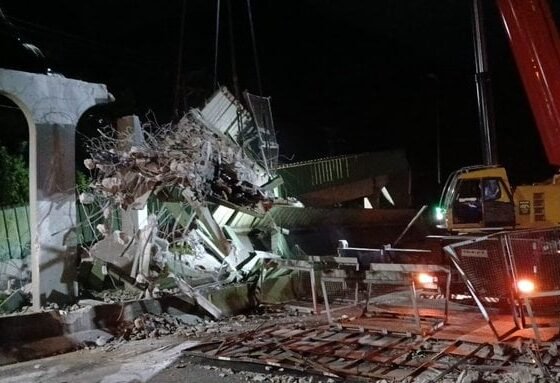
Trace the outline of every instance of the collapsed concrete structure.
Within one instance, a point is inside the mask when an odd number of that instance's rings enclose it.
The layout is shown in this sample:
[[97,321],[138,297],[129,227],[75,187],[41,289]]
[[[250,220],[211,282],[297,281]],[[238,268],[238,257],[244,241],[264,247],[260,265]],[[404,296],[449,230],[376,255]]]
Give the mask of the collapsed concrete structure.
[[[196,297],[197,301],[215,316],[221,313],[192,288],[193,279],[221,283],[245,280],[259,258],[248,237],[238,236],[234,229],[224,227],[224,214],[237,212],[255,217],[263,217],[270,208],[274,198],[273,189],[265,185],[273,176],[277,153],[270,155],[275,142],[273,127],[264,125],[272,121],[268,99],[246,94],[247,102],[267,115],[251,114],[224,87],[214,95],[202,110],[194,109],[177,123],[163,126],[150,126],[142,132],[137,118],[119,119],[116,132],[109,130],[87,142],[90,158],[85,161],[85,166],[93,172],[92,191],[80,194],[80,203],[94,207],[87,224],[96,230],[102,239],[94,244],[89,251],[102,279],[108,274],[107,269],[146,292],[147,297],[160,290],[156,280],[163,280],[168,275],[175,278],[177,287],[184,293]],[[147,216],[144,211],[149,200],[158,202],[158,209]]]
[[[307,208],[289,196],[294,185],[283,187],[282,174],[291,178],[286,166],[277,172],[278,152],[269,99],[245,93],[246,108],[225,87],[217,91],[202,109],[194,109],[176,124],[142,126],[137,117],[125,117],[117,120],[114,130],[109,129],[88,141],[91,156],[84,164],[96,174],[91,191],[79,195],[81,207],[90,206],[87,222],[76,222],[74,183],[74,129],[80,116],[92,105],[112,100],[104,86],[66,79],[60,76],[49,76],[12,71],[2,71],[1,91],[19,104],[28,118],[31,135],[31,209],[33,305],[36,309],[50,302],[65,306],[77,296],[79,283],[75,268],[77,243],[74,232],[77,225],[88,225],[95,233],[92,238],[102,240],[87,245],[95,265],[89,264],[101,279],[115,272],[131,286],[139,286],[150,295],[160,274],[181,274],[182,281],[196,279],[223,283],[245,280],[262,257],[292,258],[305,253],[332,255],[339,239],[344,237],[361,246],[377,246],[391,241],[414,214],[411,210],[379,211]],[[345,174],[352,174],[351,179],[341,174],[335,185],[353,191],[355,180],[370,177],[374,185],[371,191],[363,195],[376,198],[389,181],[398,186],[395,200],[404,207],[406,198],[402,174],[408,174],[406,161],[400,152],[395,152],[400,164],[398,172],[388,178],[386,168],[379,164],[368,170],[354,163],[365,158],[379,162],[388,155],[345,156]],[[146,205],[155,198],[159,204],[149,217]],[[310,199],[309,206],[325,206],[321,201]],[[54,97],[55,91],[69,96]],[[320,187],[333,186],[326,180]],[[371,235],[371,227],[377,227],[375,235]],[[300,163],[290,169],[301,169]],[[39,136],[32,133],[39,127]]]
[[[84,162],[93,173],[92,192],[79,195],[83,204],[97,205],[98,215],[89,225],[95,227],[102,237],[89,251],[94,260],[110,265],[113,271],[128,278],[150,296],[162,277],[172,276],[183,293],[197,297],[197,301],[216,316],[221,314],[193,288],[197,278],[221,285],[233,282],[247,282],[263,271],[258,269],[263,258],[296,258],[305,254],[333,255],[340,238],[347,238],[359,246],[382,246],[394,240],[414,214],[412,210],[378,210],[327,208],[315,198],[308,201],[312,207],[304,208],[300,202],[286,194],[281,174],[290,177],[286,167],[277,172],[278,147],[275,139],[269,100],[245,93],[250,112],[223,87],[214,94],[202,109],[193,109],[175,125],[147,126],[143,133],[145,137],[132,144],[130,139],[140,133],[125,134],[139,129],[130,129],[121,121],[120,133],[106,132],[88,142],[91,157]],[[336,182],[336,187],[354,191],[356,178],[375,185],[366,191],[358,188],[350,199],[354,200],[369,196],[377,208],[380,193],[385,193],[388,200],[393,202],[386,189],[389,183],[389,167],[382,164],[384,157],[396,158],[400,164],[390,177],[399,207],[407,206],[408,166],[402,152],[392,154],[349,156],[343,159],[345,170]],[[124,221],[133,211],[145,208],[149,200],[154,198],[161,202],[156,214],[152,214],[143,222],[125,226]],[[365,159],[377,160],[370,168],[362,163]],[[120,219],[114,219],[118,211],[125,212]],[[332,187],[331,183],[322,181],[322,187]]]

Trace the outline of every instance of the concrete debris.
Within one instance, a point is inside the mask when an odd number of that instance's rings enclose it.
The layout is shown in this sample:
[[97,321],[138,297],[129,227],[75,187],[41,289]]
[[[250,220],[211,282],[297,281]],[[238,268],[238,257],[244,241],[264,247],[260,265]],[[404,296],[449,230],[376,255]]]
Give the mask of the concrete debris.
[[157,128],[155,133],[149,135],[142,146],[133,146],[128,149],[119,139],[105,133],[102,138],[91,139],[88,146],[91,157],[84,163],[88,167],[94,167],[96,174],[95,180],[92,185],[96,194],[112,202],[114,206],[126,209],[137,201],[146,199],[146,194],[155,193],[177,189],[184,200],[193,206],[198,206],[212,196],[241,205],[263,210],[261,203],[268,198],[257,186],[263,182],[262,170],[251,160],[244,155],[242,148],[229,138],[214,131],[202,122],[187,115],[174,126],[169,125]]
[[137,243],[133,242],[124,244],[121,241],[115,240],[115,235],[106,236],[91,247],[89,251],[93,258],[112,264],[127,274],[131,272],[133,262],[138,251],[137,248]]
[[216,319],[223,318],[224,314],[217,306],[213,304],[202,294],[195,289],[190,286],[190,285],[180,278],[176,279],[179,289],[186,295],[193,298],[200,306]]
[[175,366],[175,368],[188,368],[189,370],[195,368],[200,368],[207,371],[207,374],[214,375],[221,378],[225,378],[234,376],[237,378],[233,381],[257,382],[272,383],[335,383],[335,379],[316,376],[303,376],[286,373],[285,369],[281,368],[274,368],[267,365],[266,373],[240,370],[233,368],[225,368],[212,365],[201,365],[188,359],[182,359]]
[[95,199],[95,197],[92,193],[88,193],[84,192],[79,195],[79,201],[84,205],[88,205],[94,203]]
[[105,290],[98,292],[92,292],[92,295],[98,299],[85,299],[78,301],[78,305],[83,306],[93,306],[106,303],[116,303],[129,301],[134,300],[141,298],[140,294],[136,291],[134,291],[127,289],[114,289],[110,290]]
[[[107,288],[108,283],[123,285],[128,289],[143,293],[142,297],[158,297],[171,278],[177,290],[190,297],[215,319],[231,314],[220,309],[198,290],[202,280],[218,287],[237,282],[254,284],[258,278],[263,250],[268,250],[266,241],[264,247],[254,248],[247,232],[239,233],[226,226],[227,220],[219,219],[216,208],[262,218],[276,199],[273,185],[281,185],[281,177],[276,177],[270,166],[264,167],[261,150],[256,157],[245,141],[226,129],[213,118],[207,107],[202,112],[194,109],[177,123],[162,126],[152,123],[142,133],[139,124],[135,125],[136,132],[132,135],[118,124],[116,131],[104,130],[86,143],[90,157],[83,164],[92,171],[93,180],[88,191],[80,194],[79,199],[85,205],[98,205],[99,212],[89,217],[89,226],[98,240],[87,251],[95,263],[89,270],[89,275],[95,274],[95,278],[81,278],[93,282],[90,286],[95,289]],[[146,207],[149,198],[159,200],[157,212],[148,215]],[[270,242],[268,232],[275,227],[268,222],[263,229],[263,238]],[[223,88],[208,103],[216,103],[227,91]],[[228,100],[234,105],[241,106],[237,100]],[[225,125],[237,126],[235,120]],[[271,130],[267,140],[273,139]]]
[[22,288],[28,284],[31,285],[31,267],[29,257],[19,259],[0,260],[0,292],[5,290],[7,294],[11,294],[13,289]]
[[96,306],[104,304],[106,302],[98,300],[90,299],[80,299],[77,304],[80,306]]
[[455,383],[475,383],[480,381],[483,374],[479,371],[471,370],[463,370],[459,375]]
[[556,342],[552,342],[547,350],[549,354],[553,357],[554,357],[558,356],[559,352],[558,351],[558,346]]
[[108,342],[110,342],[113,338],[111,335],[110,337],[104,336],[98,336],[95,341],[96,346],[101,347],[105,346]]
[[120,326],[120,337],[126,340],[137,340],[162,336],[176,333],[177,331],[182,325],[178,319],[167,314],[158,315],[148,314],[143,314],[135,319],[132,323],[126,323]]
[[[127,341],[158,337],[168,335],[179,335],[192,338],[202,338],[229,335],[245,330],[249,327],[254,326],[259,326],[267,321],[274,320],[278,322],[293,321],[293,316],[281,310],[269,309],[265,309],[261,314],[242,315],[238,315],[218,321],[208,319],[192,314],[184,314],[178,315],[162,314],[158,315],[146,313],[138,316],[132,321],[121,323],[115,336],[114,340],[122,340]],[[107,338],[107,342],[112,341]]]
[[192,326],[204,323],[204,320],[198,316],[191,314],[182,314],[175,317],[181,322],[181,323],[188,326]]
[[3,297],[0,293],[0,313],[11,313],[16,311],[20,309],[29,301],[29,297],[20,290],[17,290],[8,296]]

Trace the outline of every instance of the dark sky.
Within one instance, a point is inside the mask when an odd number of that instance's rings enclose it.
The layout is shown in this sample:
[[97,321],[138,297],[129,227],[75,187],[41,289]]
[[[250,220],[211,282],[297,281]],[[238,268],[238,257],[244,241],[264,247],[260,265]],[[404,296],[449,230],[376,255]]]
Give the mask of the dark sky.
[[[256,37],[264,94],[272,97],[273,112],[283,159],[303,160],[331,155],[397,148],[406,148],[418,184],[432,185],[427,190],[436,190],[436,125],[438,110],[441,130],[443,176],[458,167],[481,163],[475,92],[470,0],[344,0],[252,0]],[[45,2],[0,0],[0,5],[22,36],[42,48],[52,68],[68,77],[106,84],[117,99],[119,113],[136,113],[142,116],[151,108],[162,122],[172,117],[181,21],[181,0],[154,1],[114,0],[81,1],[55,0]],[[500,162],[508,168],[514,181],[532,182],[551,175],[494,2],[486,1],[485,12]],[[182,98],[188,106],[197,106],[212,92],[213,80],[216,0],[187,0],[182,72]],[[234,37],[240,87],[256,94],[257,86],[245,0],[231,0]],[[222,0],[218,70],[218,82],[232,89],[228,15],[226,0]],[[557,3],[554,10],[558,20],[560,7]]]

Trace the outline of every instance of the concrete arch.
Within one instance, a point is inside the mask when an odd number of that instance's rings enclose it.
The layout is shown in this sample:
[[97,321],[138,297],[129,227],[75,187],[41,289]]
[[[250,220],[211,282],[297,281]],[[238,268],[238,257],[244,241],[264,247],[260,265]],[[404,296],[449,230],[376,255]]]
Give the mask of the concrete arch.
[[76,223],[75,188],[75,131],[79,118],[92,106],[113,101],[112,97],[103,84],[95,84],[67,78],[4,69],[0,69],[0,93],[14,102],[24,113],[29,129],[30,216],[32,245],[31,252],[33,307],[38,308],[48,301],[63,303],[72,301],[76,293],[75,273],[76,257],[75,229]]

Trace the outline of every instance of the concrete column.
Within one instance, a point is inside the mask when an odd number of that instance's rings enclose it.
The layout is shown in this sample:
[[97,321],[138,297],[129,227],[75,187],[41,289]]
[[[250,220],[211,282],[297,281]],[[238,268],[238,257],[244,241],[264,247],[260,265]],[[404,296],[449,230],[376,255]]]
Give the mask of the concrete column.
[[113,100],[105,85],[88,83],[62,77],[0,69],[0,93],[8,97],[20,107],[26,117],[29,128],[30,214],[32,248],[31,252],[33,305],[36,309],[48,302],[55,302],[61,304],[71,302],[76,295],[76,251],[75,160],[75,129],[79,119],[86,110],[97,104],[109,102]]
[[[120,150],[127,150],[134,146],[142,146],[144,143],[144,139],[140,121],[137,115],[120,117],[117,121],[117,129],[118,137],[122,146]],[[143,228],[147,224],[148,214],[147,206],[142,209],[136,210],[130,209],[121,211],[122,223],[122,231],[132,236],[138,230]]]

